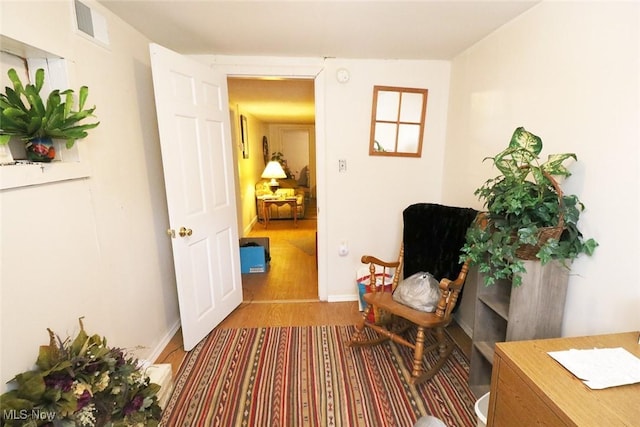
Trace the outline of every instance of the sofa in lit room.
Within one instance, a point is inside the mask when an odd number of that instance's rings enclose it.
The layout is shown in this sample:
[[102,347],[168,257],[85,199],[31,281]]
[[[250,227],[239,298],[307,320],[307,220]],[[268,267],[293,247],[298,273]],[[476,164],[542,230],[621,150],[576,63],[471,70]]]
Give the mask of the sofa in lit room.
[[[304,218],[305,212],[305,191],[304,187],[299,186],[297,181],[293,179],[278,179],[279,187],[274,195],[269,186],[269,179],[262,179],[255,185],[256,209],[259,221],[263,221],[263,204],[262,198],[267,197],[290,198],[295,196],[297,205],[297,219]],[[273,204],[269,206],[270,211],[269,216],[270,219],[294,219],[292,205],[284,204],[280,206]]]

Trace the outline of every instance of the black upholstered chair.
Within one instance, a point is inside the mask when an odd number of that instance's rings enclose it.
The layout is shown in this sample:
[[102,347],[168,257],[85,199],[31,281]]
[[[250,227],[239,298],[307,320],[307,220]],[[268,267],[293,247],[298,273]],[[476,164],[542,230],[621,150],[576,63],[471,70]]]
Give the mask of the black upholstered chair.
[[[390,339],[394,342],[414,349],[414,358],[411,373],[411,382],[415,384],[428,380],[440,369],[453,349],[453,345],[446,336],[444,329],[451,321],[451,316],[465,281],[468,270],[468,263],[460,263],[461,248],[464,244],[466,231],[477,216],[475,209],[452,207],[428,203],[419,203],[407,207],[403,213],[403,238],[398,261],[386,262],[372,256],[364,255],[361,262],[369,265],[370,274],[369,291],[363,296],[367,305],[361,322],[356,325],[356,332],[349,343],[353,346],[375,345]],[[438,279],[441,295],[435,312],[423,312],[395,301],[392,297],[392,293],[402,278],[408,277],[418,272],[428,272]],[[375,276],[390,269],[395,269],[391,292],[385,292],[383,286],[375,286]],[[391,315],[381,316],[386,321],[379,323],[371,320],[369,312],[375,308]],[[436,360],[427,370],[424,366],[423,355],[432,351],[437,351]],[[414,343],[403,336],[408,327],[418,327]],[[425,348],[425,333],[434,333],[436,340],[435,344]],[[369,328],[377,333],[375,338],[370,338],[371,334],[364,333],[365,328]],[[405,326],[397,328],[398,320]]]

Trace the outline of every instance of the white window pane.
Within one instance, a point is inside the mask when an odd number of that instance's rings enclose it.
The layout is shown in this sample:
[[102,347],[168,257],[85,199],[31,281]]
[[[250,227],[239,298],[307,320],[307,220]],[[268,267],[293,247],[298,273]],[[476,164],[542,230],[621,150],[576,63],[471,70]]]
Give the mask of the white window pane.
[[383,91],[379,91],[377,99],[376,116],[376,120],[383,121],[397,121],[398,115],[398,110],[400,103],[400,94],[397,92]]
[[400,121],[405,122],[410,122],[417,123],[421,122],[422,114],[422,110],[424,95],[417,93],[410,93],[404,92],[402,98],[400,116]]
[[396,134],[397,124],[380,123],[376,123],[375,129],[374,140],[377,144],[374,143],[374,151],[394,152],[395,150]]
[[397,151],[404,153],[417,153],[418,149],[419,136],[420,130],[420,125],[408,125],[404,124],[400,125],[398,135],[398,146]]

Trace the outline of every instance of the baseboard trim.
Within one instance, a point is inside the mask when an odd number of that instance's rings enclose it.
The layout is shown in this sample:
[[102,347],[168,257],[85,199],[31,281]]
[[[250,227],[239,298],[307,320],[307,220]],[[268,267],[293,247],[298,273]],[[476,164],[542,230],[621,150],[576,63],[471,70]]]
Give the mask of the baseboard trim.
[[456,316],[454,313],[454,319],[456,322],[469,337],[473,337],[473,328],[464,322],[460,320],[461,316]]
[[181,325],[179,318],[171,327],[148,356],[146,360],[155,361],[150,363],[160,363],[156,361],[162,352],[166,347],[177,332]]
[[360,297],[356,294],[345,294],[341,295],[329,295],[327,299],[328,302],[346,302],[357,301]]
[[243,235],[245,236],[249,234],[253,228],[256,223],[257,225],[258,221],[258,217],[256,216],[255,215],[248,225],[243,231]]

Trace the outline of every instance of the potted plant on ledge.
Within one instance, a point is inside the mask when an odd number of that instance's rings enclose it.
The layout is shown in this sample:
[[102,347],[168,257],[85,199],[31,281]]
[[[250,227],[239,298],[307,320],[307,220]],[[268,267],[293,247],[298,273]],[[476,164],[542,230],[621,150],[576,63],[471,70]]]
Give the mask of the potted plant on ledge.
[[55,156],[55,150],[52,139],[66,139],[66,147],[71,148],[77,140],[87,136],[87,130],[97,127],[100,122],[80,124],[83,120],[93,115],[96,106],[85,109],[85,105],[88,95],[88,89],[85,85],[79,89],[77,110],[74,110],[74,90],[68,89],[63,91],[53,90],[45,101],[40,94],[44,81],[44,69],[37,69],[35,76],[35,84],[23,85],[15,69],[9,69],[8,74],[14,88],[6,87],[4,93],[0,95],[0,145],[7,145],[12,136],[18,137],[24,141],[28,160],[39,162],[50,162]]
[[541,138],[519,127],[514,132],[507,148],[493,157],[488,157],[502,174],[487,181],[474,192],[482,200],[487,211],[485,220],[468,230],[466,243],[462,250],[461,258],[469,259],[471,265],[477,265],[480,272],[484,274],[485,285],[490,285],[501,279],[511,279],[514,286],[519,286],[522,282],[521,274],[526,271],[523,260],[540,260],[543,265],[552,260],[558,260],[564,264],[584,253],[591,256],[598,244],[594,239],[585,240],[577,225],[579,218],[584,206],[576,195],[564,195],[555,177],[567,177],[571,175],[569,171],[563,164],[568,159],[578,160],[574,153],[551,154],[543,163],[539,157],[543,146]]

